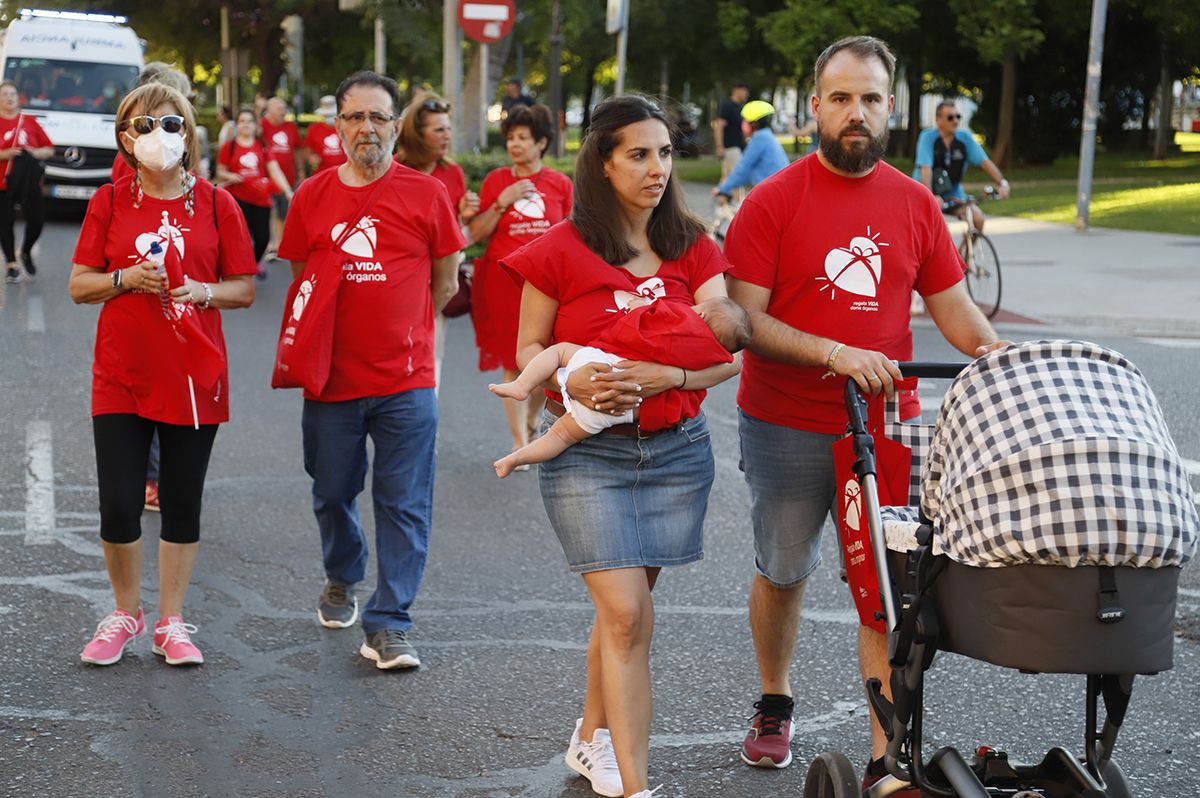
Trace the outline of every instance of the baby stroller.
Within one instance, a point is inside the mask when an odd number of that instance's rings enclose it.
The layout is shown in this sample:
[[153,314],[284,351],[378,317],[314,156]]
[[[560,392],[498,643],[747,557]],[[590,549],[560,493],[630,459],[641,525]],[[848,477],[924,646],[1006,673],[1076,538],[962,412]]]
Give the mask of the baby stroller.
[[[967,365],[900,363],[905,377],[956,378],[942,404],[935,426],[887,424],[883,434],[913,448],[908,507],[879,508],[875,444],[864,400],[852,380],[846,390],[856,479],[846,482],[845,501],[861,499],[864,539],[847,541],[850,525],[843,524],[843,551],[870,552],[879,586],[867,624],[882,621],[888,637],[891,701],[886,698],[877,679],[867,682],[869,702],[888,738],[885,766],[889,774],[863,792],[851,762],[841,752],[824,752],[812,762],[805,784],[806,798],[879,798],[916,787],[926,796],[977,798],[1128,798],[1131,794],[1112,755],[1137,674],[1153,674],[1172,668],[1173,628],[1180,566],[1193,555],[1200,526],[1188,478],[1152,391],[1136,368],[1120,354],[1082,341],[1038,341],[1005,348]],[[981,745],[970,758],[947,746],[926,759],[922,750],[923,676],[940,650],[1027,672],[1086,674],[1086,746],[1081,756],[1054,746],[1038,764],[1015,764],[1002,752]],[[1098,727],[1100,700],[1107,716]]]

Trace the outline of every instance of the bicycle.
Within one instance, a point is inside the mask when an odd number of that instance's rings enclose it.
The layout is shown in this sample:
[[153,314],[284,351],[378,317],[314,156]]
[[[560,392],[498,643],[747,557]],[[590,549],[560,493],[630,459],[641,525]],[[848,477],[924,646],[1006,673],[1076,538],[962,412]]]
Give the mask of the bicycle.
[[[964,208],[963,219],[967,226],[957,249],[963,261],[968,291],[972,299],[989,320],[1000,310],[1001,289],[1002,285],[1000,263],[994,244],[985,234],[976,229],[972,211],[977,205],[977,197],[968,194],[965,199],[946,202],[943,206],[943,213],[952,214]],[[990,186],[984,188],[984,199],[997,199],[996,190]]]
[[708,226],[707,235],[719,245],[723,245],[728,228],[737,210],[737,206],[731,199],[721,202],[719,197],[714,199],[713,217]]

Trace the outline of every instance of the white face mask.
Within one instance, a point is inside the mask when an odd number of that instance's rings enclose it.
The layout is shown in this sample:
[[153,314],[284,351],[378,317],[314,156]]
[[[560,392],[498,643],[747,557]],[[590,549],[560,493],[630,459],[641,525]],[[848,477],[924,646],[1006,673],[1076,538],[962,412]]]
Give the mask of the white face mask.
[[173,168],[180,163],[185,149],[185,141],[180,133],[165,133],[160,126],[156,128],[148,134],[138,136],[134,143],[133,153],[139,164],[156,171],[166,171]]

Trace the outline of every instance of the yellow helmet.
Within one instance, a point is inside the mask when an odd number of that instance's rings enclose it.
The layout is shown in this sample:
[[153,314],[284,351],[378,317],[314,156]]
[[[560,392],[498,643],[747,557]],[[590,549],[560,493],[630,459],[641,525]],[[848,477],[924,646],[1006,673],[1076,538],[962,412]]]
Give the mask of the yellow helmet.
[[746,103],[741,110],[741,115],[744,120],[748,122],[753,123],[767,116],[776,114],[773,106],[768,102],[760,100],[753,100]]

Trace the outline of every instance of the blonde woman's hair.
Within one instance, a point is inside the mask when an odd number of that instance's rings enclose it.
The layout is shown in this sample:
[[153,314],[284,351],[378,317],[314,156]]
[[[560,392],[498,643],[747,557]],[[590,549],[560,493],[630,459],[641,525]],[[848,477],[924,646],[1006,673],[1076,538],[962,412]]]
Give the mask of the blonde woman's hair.
[[404,109],[398,137],[397,159],[402,163],[409,166],[421,166],[436,161],[443,165],[454,162],[447,158],[436,159],[422,137],[422,132],[427,117],[434,114],[450,112],[450,103],[432,92],[426,92],[419,99],[415,99]]
[[183,132],[185,147],[182,163],[184,170],[190,170],[200,162],[200,146],[196,131],[195,116],[191,105],[185,96],[176,89],[162,83],[152,82],[136,88],[124,97],[117,111],[115,131],[117,147],[123,159],[136,171],[138,164],[132,152],[127,149],[120,134],[126,122],[134,116],[145,115],[162,105],[169,104],[175,107],[179,115],[183,117],[185,122]]

